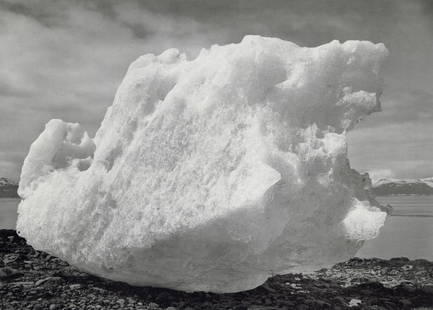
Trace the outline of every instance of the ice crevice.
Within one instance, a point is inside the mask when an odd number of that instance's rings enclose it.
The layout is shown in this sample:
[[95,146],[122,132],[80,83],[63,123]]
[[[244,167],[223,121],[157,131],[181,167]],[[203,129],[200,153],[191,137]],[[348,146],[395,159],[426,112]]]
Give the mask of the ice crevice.
[[169,49],[160,55],[146,54],[131,64],[93,140],[78,124],[52,120],[31,146],[22,168],[19,190],[21,198],[17,229],[35,248],[54,254],[81,268],[97,275],[138,285],[158,286],[190,291],[234,292],[256,287],[275,273],[303,272],[326,266],[353,256],[364,241],[376,237],[386,218],[369,190],[370,180],[351,168],[347,156],[346,134],[364,117],[381,109],[379,99],[383,83],[379,70],[388,53],[384,45],[361,41],[333,42],[314,48],[306,48],[275,38],[247,36],[239,43],[203,49],[195,59],[190,60],[176,49]]

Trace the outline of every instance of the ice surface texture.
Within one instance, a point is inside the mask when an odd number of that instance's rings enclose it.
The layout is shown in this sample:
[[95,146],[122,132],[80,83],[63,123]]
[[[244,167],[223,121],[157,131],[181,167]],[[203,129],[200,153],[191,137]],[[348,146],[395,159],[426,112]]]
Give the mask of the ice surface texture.
[[132,63],[94,139],[90,139],[79,125],[52,119],[31,147],[22,169],[19,192],[23,199],[19,207],[17,230],[36,248],[54,254],[91,273],[136,285],[151,285],[191,291],[233,292],[257,287],[273,274],[313,270],[352,257],[366,239],[375,238],[386,217],[367,190],[370,182],[350,167],[347,157],[346,132],[364,116],[380,109],[379,97],[382,87],[379,69],[388,52],[383,44],[353,41],[342,43],[336,41],[314,48],[306,48],[275,38],[247,36],[239,43],[203,50],[195,60],[189,60],[175,48],[158,55],[146,54]]

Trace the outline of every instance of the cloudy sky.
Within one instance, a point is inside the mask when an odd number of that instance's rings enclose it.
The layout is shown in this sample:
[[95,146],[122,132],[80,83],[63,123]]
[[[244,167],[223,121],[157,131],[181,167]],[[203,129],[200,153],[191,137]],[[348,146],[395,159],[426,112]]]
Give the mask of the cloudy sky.
[[193,57],[201,47],[240,41],[245,34],[256,34],[279,37],[306,46],[314,46],[336,39],[340,40],[359,39],[385,43],[391,53],[384,72],[386,87],[382,100],[384,111],[371,116],[349,135],[349,149],[352,166],[361,171],[372,171],[376,176],[419,177],[433,176],[433,0],[285,0],[280,1],[262,0],[209,0],[101,1],[0,0],[0,175],[17,179],[21,165],[30,144],[43,129],[45,123],[52,118],[60,118],[66,121],[80,122],[93,135],[104,115],[104,111],[111,103],[117,86],[120,82],[129,63],[142,54],[152,52],[159,53],[168,47],[176,47]]

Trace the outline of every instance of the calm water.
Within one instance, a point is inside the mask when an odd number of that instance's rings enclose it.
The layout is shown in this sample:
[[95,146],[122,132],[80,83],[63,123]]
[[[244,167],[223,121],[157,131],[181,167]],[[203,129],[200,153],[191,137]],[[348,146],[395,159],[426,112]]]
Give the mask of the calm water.
[[361,257],[375,257],[388,258],[401,256],[405,256],[411,258],[423,258],[433,260],[433,196],[392,196],[388,197],[380,197],[379,200],[382,204],[389,204],[394,207],[393,216],[389,216],[386,221],[385,225],[382,229],[380,234],[376,239],[366,242],[357,255]]
[[16,198],[0,198],[0,229],[15,229],[15,225],[17,217],[17,207],[20,200]]
[[[357,255],[361,257],[376,257],[387,258],[403,256],[411,258],[425,258],[433,261],[433,196],[396,196],[392,197],[383,197],[379,199],[382,204],[391,204],[394,208],[393,216],[388,217],[384,227],[379,236],[375,239],[366,243]],[[0,198],[0,228],[15,228],[16,216],[16,210],[19,199]]]

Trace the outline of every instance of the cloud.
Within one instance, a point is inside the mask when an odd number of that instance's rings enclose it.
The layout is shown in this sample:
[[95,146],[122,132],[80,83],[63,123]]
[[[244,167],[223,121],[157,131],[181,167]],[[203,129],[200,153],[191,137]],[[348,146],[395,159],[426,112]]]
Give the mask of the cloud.
[[433,175],[433,162],[432,158],[433,142],[431,133],[433,132],[433,122],[429,119],[421,121],[394,123],[385,123],[380,126],[367,126],[349,133],[349,155],[352,167],[364,171],[375,170],[385,168],[391,169],[396,177],[427,177]]

